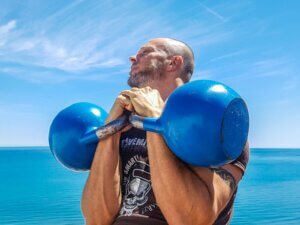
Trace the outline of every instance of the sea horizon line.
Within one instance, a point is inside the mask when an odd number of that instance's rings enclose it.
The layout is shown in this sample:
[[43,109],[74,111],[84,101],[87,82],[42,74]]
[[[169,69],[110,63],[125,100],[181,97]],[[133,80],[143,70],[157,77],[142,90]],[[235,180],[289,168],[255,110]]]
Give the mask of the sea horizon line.
[[[250,147],[251,150],[281,150],[285,149],[290,150],[300,150],[300,147]],[[45,145],[40,145],[42,146],[36,145],[34,145],[30,146],[32,145],[25,146],[27,145],[23,146],[18,145],[16,146],[0,146],[0,150],[1,149],[7,148],[5,149],[12,148],[21,148],[25,149],[24,148],[28,149],[33,148],[49,148],[49,146]]]

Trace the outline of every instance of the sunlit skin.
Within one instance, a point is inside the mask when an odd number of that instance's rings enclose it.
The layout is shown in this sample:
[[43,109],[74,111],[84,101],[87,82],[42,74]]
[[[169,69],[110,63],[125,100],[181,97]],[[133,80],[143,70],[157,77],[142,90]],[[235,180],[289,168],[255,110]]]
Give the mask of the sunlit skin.
[[[194,167],[187,165],[178,159],[169,149],[160,134],[147,132],[148,155],[151,171],[151,179],[153,191],[157,202],[165,218],[170,225],[178,225],[187,224],[191,225],[212,224],[230,199],[234,191],[231,184],[221,178],[208,168]],[[128,82],[133,88],[122,91],[116,100],[109,114],[107,122],[114,120],[123,114],[124,109],[133,111],[139,115],[149,117],[159,117],[163,109],[166,98],[178,87],[184,83],[179,75],[184,61],[182,55],[168,55],[161,46],[173,40],[160,38],[152,40],[146,44],[137,52],[136,56],[131,56],[130,61],[132,65]],[[121,204],[120,175],[120,163],[119,146],[120,132],[99,142],[90,173],[82,198],[82,210],[87,224],[102,224],[109,225],[113,223],[119,211]],[[234,183],[238,183],[242,176],[242,170],[232,165],[225,165],[224,169],[232,174]]]

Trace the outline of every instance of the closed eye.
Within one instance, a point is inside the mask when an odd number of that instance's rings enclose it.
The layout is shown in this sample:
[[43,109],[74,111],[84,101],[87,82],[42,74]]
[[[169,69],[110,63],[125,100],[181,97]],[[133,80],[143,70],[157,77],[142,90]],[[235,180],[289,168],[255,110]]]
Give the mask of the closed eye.
[[145,50],[143,51],[142,51],[141,55],[145,55],[149,53],[151,51],[149,50]]
[[141,50],[141,54],[143,54],[144,55],[153,51],[153,49],[149,47],[145,48],[142,48]]

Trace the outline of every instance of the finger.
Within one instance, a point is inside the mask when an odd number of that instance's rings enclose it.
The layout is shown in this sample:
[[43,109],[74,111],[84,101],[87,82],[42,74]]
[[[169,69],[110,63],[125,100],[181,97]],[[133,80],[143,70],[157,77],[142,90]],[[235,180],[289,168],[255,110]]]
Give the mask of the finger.
[[124,108],[129,111],[132,112],[134,112],[134,108],[132,104],[127,104],[129,105],[125,105]]
[[140,89],[136,87],[133,87],[132,89],[131,87],[131,91],[138,91]]
[[129,98],[129,97],[123,95],[119,95],[118,97],[119,105],[120,103],[122,107],[130,111],[133,111],[133,106],[130,99]]
[[132,104],[136,107],[139,107],[140,105],[140,100],[136,98],[134,98],[131,100]]
[[135,92],[128,90],[124,90],[126,91],[122,91],[121,94],[122,95],[126,96],[130,98],[132,98],[136,97],[137,94]]
[[140,102],[135,98],[132,99],[133,113],[139,115],[140,109],[141,105],[140,107]]
[[129,101],[130,103],[130,100],[128,96],[122,95],[121,94],[117,97],[117,101],[121,104],[123,105],[124,104],[128,104]]

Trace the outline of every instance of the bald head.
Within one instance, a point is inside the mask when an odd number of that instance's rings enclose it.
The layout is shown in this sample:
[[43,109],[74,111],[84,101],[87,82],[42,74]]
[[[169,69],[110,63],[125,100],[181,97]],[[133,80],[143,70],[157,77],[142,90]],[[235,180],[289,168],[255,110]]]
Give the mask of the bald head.
[[178,56],[176,55],[182,56],[183,60],[183,64],[181,70],[180,76],[184,82],[188,82],[190,80],[193,73],[194,67],[194,55],[192,49],[185,43],[174,39],[168,38],[155,38],[157,39],[153,39],[149,42],[155,44],[156,46],[164,51],[165,51],[168,56]]

